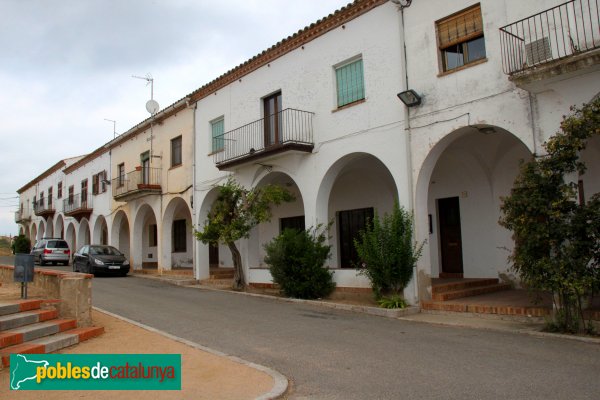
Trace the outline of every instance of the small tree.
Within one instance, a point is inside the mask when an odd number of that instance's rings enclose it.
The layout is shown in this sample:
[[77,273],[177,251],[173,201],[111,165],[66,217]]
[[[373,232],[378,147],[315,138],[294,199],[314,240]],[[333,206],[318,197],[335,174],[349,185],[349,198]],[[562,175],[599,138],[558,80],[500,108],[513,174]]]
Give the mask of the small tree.
[[361,231],[358,238],[353,241],[361,262],[359,273],[366,276],[370,280],[376,299],[380,300],[383,296],[400,296],[413,275],[413,270],[422,251],[423,244],[413,243],[413,230],[412,215],[396,202],[391,215],[385,214],[381,222],[376,212],[373,220],[368,222],[365,230]]
[[13,254],[21,253],[25,253],[28,254],[31,250],[31,241],[25,236],[21,234],[16,237],[13,242],[11,246],[12,248]]
[[562,331],[575,332],[586,328],[582,309],[583,297],[591,295],[600,286],[600,193],[587,202],[579,203],[576,179],[567,178],[585,174],[586,167],[579,157],[589,138],[600,133],[600,99],[579,109],[572,108],[573,114],[563,119],[559,132],[544,144],[547,154],[523,164],[510,195],[503,199],[501,225],[512,231],[515,245],[511,257],[512,267],[526,284],[533,289],[551,291],[554,295],[555,314],[554,327]]
[[230,249],[234,265],[234,277],[233,288],[238,290],[246,287],[246,282],[240,253],[235,243],[238,239],[248,238],[251,229],[260,223],[269,221],[271,217],[271,206],[294,200],[293,194],[280,186],[270,185],[250,190],[246,189],[237,183],[234,179],[230,178],[225,184],[219,187],[219,194],[211,209],[202,231],[195,231],[196,238],[206,244],[218,242],[225,244]]
[[273,281],[280,285],[282,292],[289,297],[311,299],[327,297],[335,287],[331,272],[324,265],[330,254],[331,246],[325,244],[326,238],[324,231],[318,232],[318,229],[300,230],[286,229],[280,235],[264,246],[266,253],[265,261],[269,266]]

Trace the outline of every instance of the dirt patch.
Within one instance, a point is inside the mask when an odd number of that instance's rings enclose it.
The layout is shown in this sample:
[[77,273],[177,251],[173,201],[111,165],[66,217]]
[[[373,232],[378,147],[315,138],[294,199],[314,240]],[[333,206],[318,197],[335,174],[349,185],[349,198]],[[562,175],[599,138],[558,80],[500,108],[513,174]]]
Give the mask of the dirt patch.
[[106,332],[101,336],[60,351],[65,354],[148,353],[182,354],[182,391],[45,391],[42,396],[36,391],[22,392],[9,390],[9,369],[5,368],[0,373],[0,398],[23,399],[37,400],[41,397],[45,400],[62,400],[67,398],[90,399],[108,398],[114,400],[150,397],[154,400],[177,399],[251,399],[269,391],[274,386],[274,381],[268,374],[230,360],[175,341],[100,312],[93,311],[94,325],[104,326]]

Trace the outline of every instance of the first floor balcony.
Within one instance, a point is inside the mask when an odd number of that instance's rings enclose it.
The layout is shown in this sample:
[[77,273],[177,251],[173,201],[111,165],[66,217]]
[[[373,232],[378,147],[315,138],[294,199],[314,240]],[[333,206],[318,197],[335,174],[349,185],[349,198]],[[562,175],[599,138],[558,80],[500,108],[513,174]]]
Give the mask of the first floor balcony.
[[21,211],[16,211],[15,214],[15,223],[23,223],[28,222],[31,220],[31,216],[26,213],[27,212]]
[[598,17],[600,0],[571,0],[500,28],[500,34],[503,69],[517,85],[526,89],[528,84],[533,82],[557,78],[564,79],[566,74],[572,75],[583,74],[591,67],[597,66],[600,62],[600,21]]
[[312,120],[314,113],[305,111],[288,108],[220,135],[213,138],[214,161],[219,170],[227,170],[238,165],[263,159],[276,154],[289,151],[311,153],[314,147]]
[[77,221],[81,221],[82,218],[89,218],[93,210],[93,206],[92,197],[88,192],[84,192],[79,194],[70,195],[65,199],[63,201],[63,211],[66,216],[74,217]]
[[53,216],[55,212],[54,205],[51,198],[47,199],[40,199],[34,203],[34,211],[35,215],[45,218]]
[[112,180],[111,187],[112,185],[113,198],[118,201],[128,201],[148,195],[161,193],[161,168],[139,167],[133,171],[122,175]]

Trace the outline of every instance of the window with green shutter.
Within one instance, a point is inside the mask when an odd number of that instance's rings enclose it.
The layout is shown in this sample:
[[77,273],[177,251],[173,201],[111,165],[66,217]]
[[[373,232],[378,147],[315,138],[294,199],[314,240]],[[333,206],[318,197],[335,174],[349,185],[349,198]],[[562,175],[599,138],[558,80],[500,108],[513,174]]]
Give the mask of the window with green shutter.
[[221,118],[212,122],[211,121],[212,141],[212,152],[220,151],[224,149],[224,118]]
[[363,63],[361,58],[357,60],[336,68],[337,96],[337,102],[339,107],[361,100],[365,98],[363,71]]

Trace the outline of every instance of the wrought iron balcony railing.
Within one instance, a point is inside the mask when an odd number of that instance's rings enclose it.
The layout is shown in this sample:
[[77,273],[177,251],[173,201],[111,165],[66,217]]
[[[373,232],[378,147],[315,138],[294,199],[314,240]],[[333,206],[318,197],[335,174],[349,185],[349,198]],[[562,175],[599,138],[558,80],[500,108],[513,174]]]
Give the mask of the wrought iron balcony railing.
[[31,218],[27,211],[16,211],[15,214],[15,223],[21,223],[19,222],[29,221]]
[[156,168],[142,167],[128,173],[113,179],[111,183],[113,196],[116,199],[122,199],[130,195],[136,195],[143,194],[147,192],[161,192],[161,168]]
[[93,208],[92,196],[87,192],[66,196],[68,197],[63,200],[63,210],[66,215],[73,215],[73,214],[90,212]]
[[55,211],[53,203],[52,198],[47,198],[49,199],[41,199],[37,200],[34,204],[34,212],[36,216],[42,216],[50,214],[53,214]]
[[247,160],[261,157],[276,152],[288,150],[295,150],[311,152],[314,146],[312,120],[314,113],[289,108],[250,123],[213,138],[214,163],[220,168]]
[[503,69],[506,74],[513,74],[552,61],[583,53],[600,47],[600,21],[599,0],[572,0],[500,28],[500,33]]

